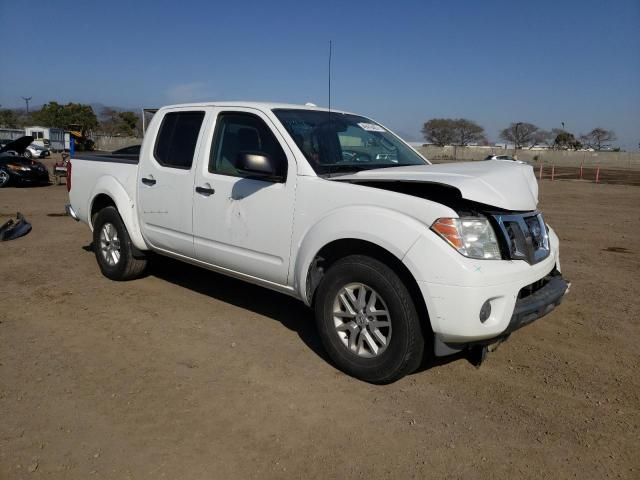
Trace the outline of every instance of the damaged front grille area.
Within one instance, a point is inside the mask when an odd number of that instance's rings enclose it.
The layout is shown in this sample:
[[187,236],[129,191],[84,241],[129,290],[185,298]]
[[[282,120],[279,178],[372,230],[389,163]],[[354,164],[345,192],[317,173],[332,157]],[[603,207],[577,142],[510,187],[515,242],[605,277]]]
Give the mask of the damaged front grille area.
[[503,254],[507,259],[520,260],[524,260],[533,265],[547,258],[550,252],[548,232],[547,228],[541,213],[536,212],[521,214],[501,214],[493,215],[493,218],[498,227],[499,232],[502,234]]
[[524,287],[519,291],[517,299],[520,300],[528,297],[534,294],[540,290],[544,287],[555,277],[560,276],[560,272],[554,267],[552,271],[544,277]]

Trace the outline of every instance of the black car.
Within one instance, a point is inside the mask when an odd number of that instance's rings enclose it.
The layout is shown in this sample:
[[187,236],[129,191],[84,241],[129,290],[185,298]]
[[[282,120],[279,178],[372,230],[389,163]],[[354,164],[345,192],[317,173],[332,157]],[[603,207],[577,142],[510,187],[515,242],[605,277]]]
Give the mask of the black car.
[[24,136],[0,148],[0,188],[4,187],[10,184],[49,184],[49,173],[47,167],[40,162],[25,157],[24,152],[34,139],[30,136]]

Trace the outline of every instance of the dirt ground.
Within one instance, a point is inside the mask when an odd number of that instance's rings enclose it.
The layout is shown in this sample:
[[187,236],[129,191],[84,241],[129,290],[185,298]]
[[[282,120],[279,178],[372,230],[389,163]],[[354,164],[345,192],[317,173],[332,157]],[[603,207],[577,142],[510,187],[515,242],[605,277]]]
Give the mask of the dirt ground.
[[432,365],[389,386],[371,386],[338,372],[327,360],[316,334],[311,312],[291,298],[176,262],[158,259],[148,277],[128,283],[112,282],[101,276],[90,248],[90,229],[62,215],[67,192],[63,186],[0,189],[0,222],[21,210],[33,224],[33,231],[26,237],[0,245],[0,478],[88,479],[321,478],[640,478],[640,288],[640,187],[571,181],[541,182],[541,207],[561,238],[563,273],[574,283],[561,308],[516,333],[477,369],[462,357]]

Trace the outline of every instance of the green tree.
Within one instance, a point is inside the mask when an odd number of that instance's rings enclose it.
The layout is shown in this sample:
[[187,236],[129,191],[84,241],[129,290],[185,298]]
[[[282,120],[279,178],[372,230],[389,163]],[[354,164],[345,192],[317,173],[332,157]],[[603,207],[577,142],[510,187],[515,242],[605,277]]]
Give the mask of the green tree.
[[119,112],[118,116],[120,121],[120,129],[123,134],[130,136],[135,136],[139,135],[139,117],[133,112],[129,111]]
[[64,128],[66,125],[64,117],[63,106],[53,101],[52,101],[42,106],[41,110],[37,112],[32,112],[31,116],[34,122],[43,126]]
[[109,107],[105,107],[100,114],[101,119],[100,124],[100,131],[106,134],[113,135],[117,135],[136,136],[140,135],[140,120],[136,113],[129,111],[118,112],[114,109]]
[[579,150],[582,146],[581,142],[578,141],[573,134],[564,130],[560,129],[553,129],[552,132],[555,136],[554,144],[554,148],[567,150],[570,149]]
[[9,128],[17,128],[19,125],[19,118],[13,110],[7,109],[2,109],[0,112],[0,127]]
[[58,104],[57,102],[52,101],[42,106],[41,110],[32,114],[33,121],[44,126],[75,129],[80,130],[83,136],[87,136],[89,132],[98,126],[98,120],[90,105],[75,103],[69,103],[65,105]]

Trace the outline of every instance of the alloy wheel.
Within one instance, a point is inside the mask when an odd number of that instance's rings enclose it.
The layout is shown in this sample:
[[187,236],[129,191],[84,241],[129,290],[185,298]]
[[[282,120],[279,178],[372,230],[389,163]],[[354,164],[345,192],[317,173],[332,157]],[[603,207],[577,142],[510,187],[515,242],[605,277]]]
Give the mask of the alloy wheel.
[[114,267],[120,260],[121,256],[120,241],[117,230],[112,223],[105,223],[102,227],[99,238],[100,242],[99,249],[103,258],[108,265]]
[[384,299],[370,287],[362,283],[349,283],[340,289],[334,300],[333,307],[333,320],[336,332],[345,347],[354,354],[364,358],[371,358],[379,356],[387,349],[391,338],[392,328],[390,314]]

